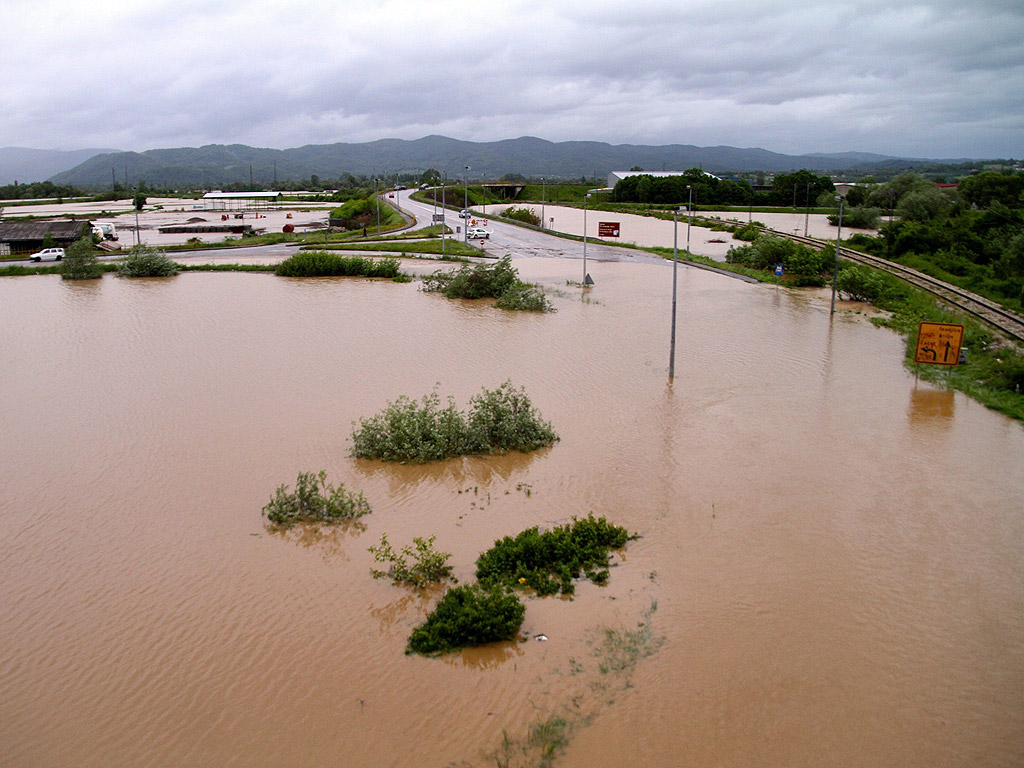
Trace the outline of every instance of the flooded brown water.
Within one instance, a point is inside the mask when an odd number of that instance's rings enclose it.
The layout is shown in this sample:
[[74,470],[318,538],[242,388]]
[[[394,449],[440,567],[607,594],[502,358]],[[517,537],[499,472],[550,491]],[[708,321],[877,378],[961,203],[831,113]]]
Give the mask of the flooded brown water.
[[[914,382],[898,338],[852,314],[829,319],[827,301],[695,270],[681,270],[676,381],[666,384],[671,270],[663,265],[595,263],[596,287],[581,298],[572,261],[518,260],[523,275],[558,291],[552,316],[521,315],[419,292],[417,285],[347,279],[291,280],[260,274],[192,273],[165,280],[65,283],[54,277],[0,279],[0,564],[0,766],[473,766],[537,764],[545,743],[535,726],[565,738],[558,766],[1004,766],[1024,764],[1024,503],[1024,428],[968,399]],[[369,547],[385,532],[396,545],[434,534],[464,582],[472,578],[474,558],[498,537],[591,512],[640,533],[615,559],[608,586],[580,585],[575,600],[529,599],[522,633],[529,639],[434,659],[403,655],[406,638],[436,599],[371,579]],[[562,440],[546,452],[406,467],[350,459],[350,426],[400,395],[453,394],[458,404],[508,378],[525,387]],[[271,534],[259,514],[276,486],[316,469],[365,493],[374,510],[362,528]]]

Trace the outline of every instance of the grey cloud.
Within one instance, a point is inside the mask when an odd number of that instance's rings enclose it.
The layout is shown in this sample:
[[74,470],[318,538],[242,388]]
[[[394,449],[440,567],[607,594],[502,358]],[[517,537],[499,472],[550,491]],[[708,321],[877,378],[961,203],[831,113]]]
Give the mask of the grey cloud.
[[[895,5],[890,2],[750,2],[567,0],[558,3],[521,0],[478,6],[386,0],[340,3],[212,5],[204,2],[97,3],[86,13],[68,0],[12,1],[23,34],[12,35],[11,71],[0,85],[0,99],[12,108],[0,129],[0,145],[148,147],[238,141],[274,146],[445,133],[463,139],[490,140],[524,135],[630,143],[737,144],[787,151],[858,150],[934,156],[1022,154],[1015,130],[1024,111],[1017,90],[1024,77],[1024,14],[1018,4],[999,0],[968,4],[934,0]],[[27,38],[63,12],[91,29],[116,29],[116,36],[99,46],[65,30],[42,62]]]

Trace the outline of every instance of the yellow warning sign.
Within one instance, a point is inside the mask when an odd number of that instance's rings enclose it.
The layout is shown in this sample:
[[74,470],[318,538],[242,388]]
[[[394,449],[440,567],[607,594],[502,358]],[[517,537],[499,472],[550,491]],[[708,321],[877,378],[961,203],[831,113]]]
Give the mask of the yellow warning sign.
[[959,363],[961,345],[963,340],[964,326],[957,324],[947,324],[931,322],[920,322],[915,355],[915,362],[919,363],[954,366]]

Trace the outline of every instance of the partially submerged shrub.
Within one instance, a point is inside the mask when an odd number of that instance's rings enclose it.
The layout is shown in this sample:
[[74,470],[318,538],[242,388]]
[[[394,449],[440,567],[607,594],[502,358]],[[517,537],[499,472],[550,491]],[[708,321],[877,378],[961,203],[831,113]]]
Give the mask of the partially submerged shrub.
[[608,578],[609,550],[623,547],[629,537],[627,529],[608,523],[604,517],[596,518],[589,514],[585,520],[574,519],[572,524],[557,527],[550,531],[541,532],[537,526],[521,532],[514,538],[506,536],[478,558],[476,576],[481,581],[496,581],[510,587],[532,587],[540,596],[557,593],[570,594],[574,592],[573,580],[582,575],[598,584],[604,584]]
[[93,243],[90,235],[79,239],[67,248],[60,267],[61,278],[66,280],[93,279],[102,277],[104,271],[103,266],[98,260],[93,248]]
[[148,246],[139,245],[131,249],[126,257],[117,264],[117,277],[165,277],[177,275],[179,271],[179,266],[167,256],[165,252]]
[[374,259],[357,256],[342,256],[331,252],[314,250],[300,252],[290,257],[277,266],[274,274],[289,277],[334,276],[357,276],[395,278],[401,275],[398,260],[393,258]]
[[421,463],[463,455],[517,451],[529,452],[552,444],[559,440],[550,423],[542,419],[523,390],[506,381],[494,391],[485,390],[471,399],[471,411],[465,415],[456,409],[453,399],[449,397],[446,408],[441,406],[440,398],[436,392],[424,396],[420,404],[404,395],[392,402],[380,413],[361,421],[353,433],[353,455],[358,458]]
[[539,286],[522,282],[517,282],[504,291],[496,300],[495,306],[501,309],[513,311],[524,311],[545,312],[552,311],[553,308],[544,292]]
[[357,493],[347,491],[342,483],[337,488],[326,482],[326,472],[322,470],[318,473],[299,473],[294,492],[289,491],[288,485],[282,485],[277,488],[273,497],[263,509],[263,513],[271,523],[285,527],[298,523],[332,523],[355,519],[371,512],[370,506],[361,492]]
[[494,642],[514,639],[525,615],[525,607],[516,595],[500,584],[492,583],[485,585],[477,584],[453,587],[447,590],[441,600],[422,625],[414,629],[408,641],[407,653],[436,654]]
[[529,208],[513,206],[507,209],[502,213],[502,217],[522,222],[535,226],[541,225],[541,218]]
[[540,288],[523,282],[519,279],[517,270],[512,266],[510,256],[505,256],[493,265],[485,264],[464,265],[458,269],[449,271],[438,270],[424,278],[424,291],[439,292],[450,299],[468,299],[491,298],[500,300],[495,305],[505,309],[535,311],[551,311],[552,307]]
[[409,584],[415,586],[423,586],[432,582],[440,582],[449,578],[453,569],[446,562],[452,556],[448,553],[438,552],[434,547],[435,535],[425,539],[421,537],[413,537],[413,546],[405,545],[396,553],[387,538],[386,534],[382,534],[380,544],[369,548],[376,562],[389,564],[388,570],[370,569],[374,578],[390,577],[396,584]]
[[499,452],[515,451],[528,452],[552,445],[558,438],[550,422],[543,420],[522,388],[516,388],[507,380],[494,390],[485,390],[471,398],[471,407],[467,421],[470,447],[476,452]]
[[415,462],[422,463],[470,453],[465,421],[450,398],[447,407],[441,408],[439,395],[435,392],[423,397],[421,404],[403,395],[389,404],[383,411],[367,419],[360,420],[358,428],[353,432],[353,455],[358,458],[380,459],[386,461]]

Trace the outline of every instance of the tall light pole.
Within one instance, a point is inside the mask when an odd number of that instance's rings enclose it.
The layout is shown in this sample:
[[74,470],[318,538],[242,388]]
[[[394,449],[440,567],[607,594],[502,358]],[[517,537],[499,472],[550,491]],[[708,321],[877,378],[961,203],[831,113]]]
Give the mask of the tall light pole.
[[677,297],[677,275],[678,207],[673,210],[674,228],[673,251],[673,272],[672,295],[670,351],[669,372],[669,377],[670,381],[674,379],[675,357],[676,329]]
[[378,192],[378,181],[375,177],[374,181],[375,187],[376,213],[377,219],[377,234],[379,237],[381,228],[380,219],[380,202]]
[[840,249],[844,199],[841,195],[836,195],[835,200],[839,202],[839,213],[837,237],[836,246],[834,275],[832,287],[832,294],[830,315],[834,313],[837,282]]
[[809,198],[811,185],[808,181],[807,187],[806,200],[805,227],[804,237],[808,237],[809,216],[810,200]]
[[692,185],[686,185],[689,192],[689,197],[687,209],[688,213],[687,232],[687,240],[686,247],[688,259],[690,255],[690,232],[692,224]]
[[587,272],[587,200],[591,197],[591,193],[586,193],[584,199],[584,215],[583,238],[583,285],[586,286],[589,276]]
[[464,209],[466,212],[466,217],[463,222],[464,240],[465,244],[468,245],[468,226],[469,222],[468,205],[468,172],[471,166],[465,165],[465,200]]
[[545,229],[545,214],[546,184],[544,176],[542,177],[542,206],[541,225],[541,229]]
[[[442,245],[442,255],[446,254],[446,200],[445,196],[447,179],[447,175],[445,171],[441,184],[442,188],[441,221]],[[436,190],[435,192],[435,201],[436,199]]]

